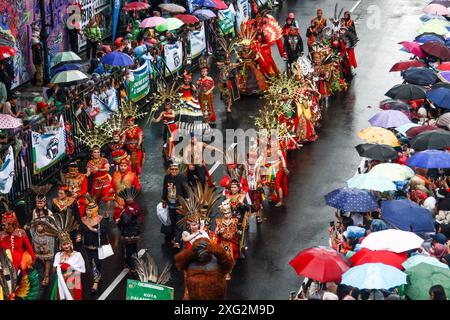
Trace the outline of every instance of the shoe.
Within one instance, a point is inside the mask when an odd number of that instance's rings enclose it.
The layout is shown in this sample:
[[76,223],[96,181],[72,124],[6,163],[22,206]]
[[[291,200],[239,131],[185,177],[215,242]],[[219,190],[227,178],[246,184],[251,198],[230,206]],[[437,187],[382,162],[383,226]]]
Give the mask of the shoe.
[[256,218],[256,222],[259,224],[263,223],[263,219],[259,216]]

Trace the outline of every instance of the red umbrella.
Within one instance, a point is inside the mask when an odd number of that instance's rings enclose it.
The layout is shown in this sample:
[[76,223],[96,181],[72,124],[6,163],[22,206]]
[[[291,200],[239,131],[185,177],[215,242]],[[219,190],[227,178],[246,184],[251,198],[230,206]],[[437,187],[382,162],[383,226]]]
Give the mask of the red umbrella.
[[416,127],[412,128],[406,132],[407,136],[411,138],[415,137],[421,133],[424,132],[437,130],[438,128],[435,126],[419,126],[421,127]]
[[432,41],[420,46],[422,47],[420,48],[427,54],[435,57],[445,61],[449,61],[450,59],[450,49],[448,49],[446,45],[439,42],[433,41]]
[[419,43],[415,42],[403,41],[404,42],[400,42],[400,43],[406,50],[412,54],[413,54],[419,58],[425,58],[426,56],[426,55],[421,48]]
[[403,71],[413,67],[423,67],[427,66],[422,62],[417,60],[411,60],[407,61],[401,61],[395,64],[390,70],[390,72],[394,72]]
[[13,48],[8,46],[0,46],[0,60],[8,58],[15,56],[16,52],[16,49]]
[[298,275],[312,279],[322,283],[333,282],[340,282],[343,273],[350,269],[350,264],[346,258],[343,255],[332,249],[324,247],[315,247],[313,248],[307,249],[301,252],[289,263],[294,269]]
[[184,22],[186,24],[191,24],[198,23],[200,21],[196,16],[188,14],[178,14],[174,16]]
[[126,11],[137,11],[144,10],[150,8],[150,6],[148,3],[140,2],[132,2],[124,5],[123,10]]
[[213,1],[216,5],[215,9],[219,10],[223,10],[228,8],[227,4],[223,1],[219,0],[215,0]]
[[443,63],[438,66],[437,65],[437,69],[441,70],[442,71],[450,71],[450,62],[445,62]]
[[377,251],[373,251],[366,248],[363,248],[353,255],[350,259],[354,267],[360,265],[368,263],[381,263],[392,266],[401,270],[403,270],[402,263],[406,261],[408,257],[407,253],[396,253],[389,251],[381,250]]

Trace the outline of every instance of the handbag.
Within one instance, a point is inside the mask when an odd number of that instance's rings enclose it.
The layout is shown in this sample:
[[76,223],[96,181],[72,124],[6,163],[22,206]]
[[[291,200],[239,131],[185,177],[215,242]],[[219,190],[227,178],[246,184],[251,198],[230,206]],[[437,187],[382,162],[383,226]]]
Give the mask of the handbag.
[[168,204],[164,209],[161,201],[157,206],[157,216],[161,223],[165,226],[169,226],[172,224],[170,219],[168,209]]
[[111,245],[108,240],[108,244],[104,245],[101,245],[100,236],[100,224],[99,222],[98,229],[98,240],[99,244],[98,251],[98,256],[100,260],[103,260],[113,255],[115,254]]

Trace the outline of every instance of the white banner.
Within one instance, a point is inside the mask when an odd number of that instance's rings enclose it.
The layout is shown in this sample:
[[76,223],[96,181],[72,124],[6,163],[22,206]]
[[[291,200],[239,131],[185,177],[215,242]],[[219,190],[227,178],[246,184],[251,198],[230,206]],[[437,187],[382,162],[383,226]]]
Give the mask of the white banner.
[[111,113],[119,111],[118,107],[118,103],[116,91],[114,88],[111,88],[106,91],[106,99],[102,99],[96,95],[92,93],[91,100],[91,104],[93,109],[98,108],[99,112],[95,117],[94,121],[95,125],[99,126],[109,119]]
[[9,149],[2,166],[0,170],[0,194],[8,194],[10,191],[13,183],[14,177],[14,154],[12,146],[10,146]]
[[249,4],[248,0],[238,0],[237,4],[236,19],[237,28],[240,32],[240,27],[245,18],[249,16],[249,12],[250,12],[249,8]]
[[52,131],[42,134],[32,131],[32,149],[33,163],[34,175],[41,172],[53,165],[64,157],[66,152],[65,130],[63,118],[61,115],[60,120],[60,127],[59,127]]
[[182,67],[183,59],[183,49],[182,42],[178,41],[174,44],[165,44],[164,47],[164,51],[165,61],[168,68],[168,71],[166,68],[166,74],[167,76],[177,71]]
[[191,58],[194,58],[200,55],[206,48],[206,41],[204,23],[202,22],[200,30],[190,32],[189,36],[190,38],[190,48]]

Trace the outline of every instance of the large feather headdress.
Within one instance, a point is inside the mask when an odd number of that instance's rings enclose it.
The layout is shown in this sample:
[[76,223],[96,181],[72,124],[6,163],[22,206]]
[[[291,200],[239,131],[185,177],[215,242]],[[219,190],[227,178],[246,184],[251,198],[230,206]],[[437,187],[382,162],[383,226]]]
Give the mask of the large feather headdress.
[[161,273],[159,273],[158,267],[153,257],[146,251],[141,257],[134,256],[135,268],[141,282],[150,282],[158,284],[163,284],[167,283],[170,279],[170,272],[171,264],[167,263]]
[[214,206],[220,198],[220,194],[216,193],[215,188],[209,186],[207,183],[205,187],[201,184],[199,182],[195,188],[189,187],[187,188],[188,194],[188,199],[184,199],[183,197],[178,197],[179,205],[176,212],[184,216],[178,223],[181,224],[185,223],[189,220],[193,221],[208,220]]

